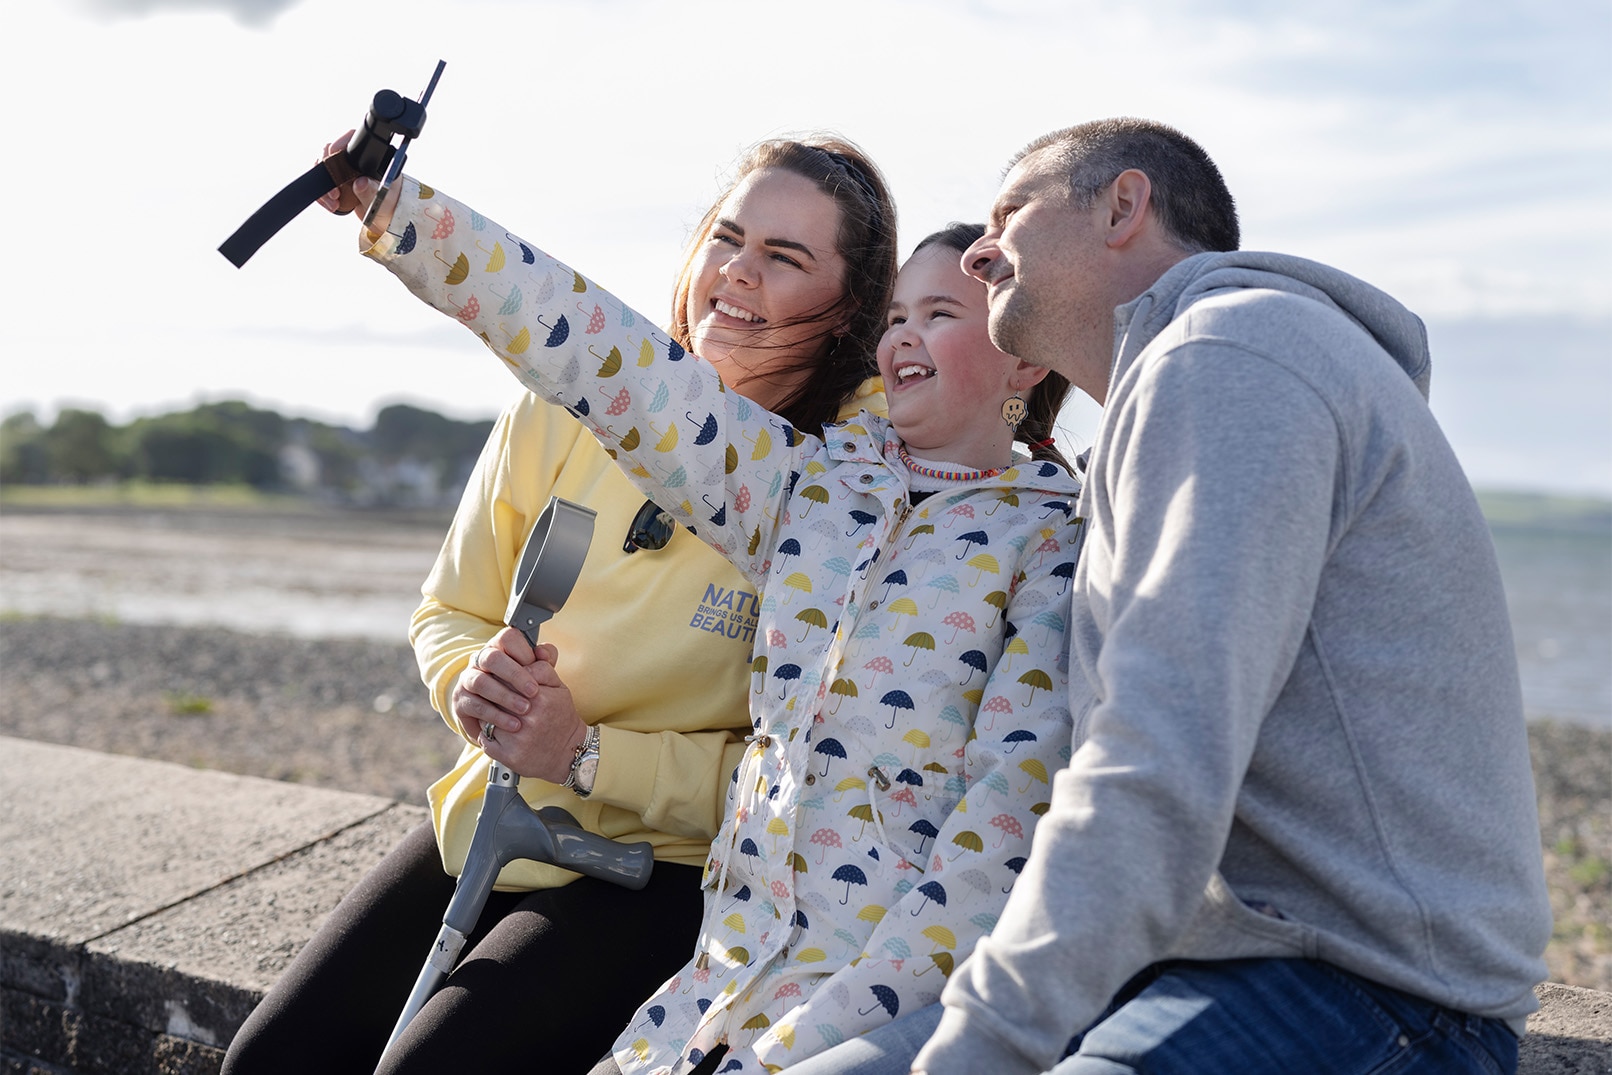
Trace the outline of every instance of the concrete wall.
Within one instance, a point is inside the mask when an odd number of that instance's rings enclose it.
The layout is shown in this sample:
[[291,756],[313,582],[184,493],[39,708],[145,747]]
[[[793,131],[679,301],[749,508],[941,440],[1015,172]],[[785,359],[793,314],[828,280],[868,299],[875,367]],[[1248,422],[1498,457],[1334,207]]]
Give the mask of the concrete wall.
[[[408,831],[426,818],[426,810],[386,800],[0,737],[0,842],[6,871],[0,882],[0,1074],[213,1075],[235,1030],[340,897]],[[1523,1070],[1531,1075],[1612,1075],[1612,994],[1546,984],[1524,1048]]]

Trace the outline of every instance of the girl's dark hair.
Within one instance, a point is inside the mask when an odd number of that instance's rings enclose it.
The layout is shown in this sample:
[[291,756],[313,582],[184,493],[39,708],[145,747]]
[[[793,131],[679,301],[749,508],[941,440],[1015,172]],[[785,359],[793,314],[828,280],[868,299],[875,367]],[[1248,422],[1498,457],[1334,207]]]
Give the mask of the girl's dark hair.
[[[1070,464],[1052,443],[1055,420],[1071,389],[1069,380],[1055,371],[1048,370],[1047,375],[1031,389],[1027,401],[1027,415],[1014,432],[1014,439],[1027,445],[1033,459],[1052,461],[1072,472]],[[985,225],[953,222],[945,228],[926,237],[914,248],[914,254],[930,246],[938,246],[963,253],[985,233]]]
[[840,411],[867,378],[877,375],[876,346],[882,335],[897,266],[895,207],[881,172],[857,146],[842,138],[824,135],[798,140],[778,139],[761,142],[743,157],[730,184],[704,215],[686,251],[673,296],[672,336],[685,347],[690,345],[687,300],[693,281],[693,265],[728,195],[751,173],[766,168],[779,168],[809,180],[834,201],[840,212],[837,245],[846,267],[844,292],[831,306],[804,314],[795,322],[821,325],[813,352],[792,363],[788,369],[811,371],[800,387],[774,409],[797,427],[812,433],[837,419]]

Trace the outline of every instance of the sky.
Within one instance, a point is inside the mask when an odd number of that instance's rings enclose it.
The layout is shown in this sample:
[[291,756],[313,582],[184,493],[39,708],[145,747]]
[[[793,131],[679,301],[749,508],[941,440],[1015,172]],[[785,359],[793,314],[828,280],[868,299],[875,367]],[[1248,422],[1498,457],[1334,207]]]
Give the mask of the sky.
[[[676,1],[398,0],[62,0],[14,13],[0,76],[12,149],[4,178],[0,413],[88,406],[116,421],[237,397],[290,414],[366,428],[381,405],[404,401],[462,418],[490,417],[515,396],[517,386],[470,334],[409,297],[386,272],[358,255],[353,221],[309,209],[238,271],[215,251],[225,236],[363,115],[378,88],[417,97],[439,58],[447,64],[407,169],[590,275],[647,315],[664,322],[681,249],[743,149],[765,137],[832,129],[859,143],[884,168],[899,206],[902,252],[948,221],[983,219],[1009,157],[1035,135],[1087,119],[1136,114],[1179,126],[1215,157],[1240,205],[1245,248],[1277,250],[1330,263],[1386,289],[1426,319],[1434,354],[1432,405],[1475,486],[1612,496],[1612,6],[1605,0],[1343,0],[1323,5],[1254,0],[1021,0]],[[1084,397],[1065,411],[1061,447],[1089,444],[1097,411]]]

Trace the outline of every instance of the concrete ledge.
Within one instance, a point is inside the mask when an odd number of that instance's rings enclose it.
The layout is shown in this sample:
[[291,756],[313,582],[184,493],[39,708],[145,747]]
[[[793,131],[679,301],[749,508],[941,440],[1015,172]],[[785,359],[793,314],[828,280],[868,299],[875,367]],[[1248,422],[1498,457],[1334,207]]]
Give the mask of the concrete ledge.
[[0,841],[7,865],[0,891],[0,1071],[213,1074],[241,1022],[343,894],[428,812],[388,800],[0,737],[0,785],[7,801],[0,815]]
[[1554,983],[1544,983],[1535,990],[1542,1006],[1528,1020],[1528,1033],[1521,1042],[1519,1071],[1525,1075],[1612,1075],[1612,993],[1580,988]]
[[[230,1039],[267,989],[347,890],[428,813],[388,800],[0,737],[0,841],[6,865],[0,885],[0,1075],[215,1075]],[[1538,990],[1544,1008],[1531,1018],[1520,1070],[1528,1075],[1612,1075],[1612,994],[1547,983]]]

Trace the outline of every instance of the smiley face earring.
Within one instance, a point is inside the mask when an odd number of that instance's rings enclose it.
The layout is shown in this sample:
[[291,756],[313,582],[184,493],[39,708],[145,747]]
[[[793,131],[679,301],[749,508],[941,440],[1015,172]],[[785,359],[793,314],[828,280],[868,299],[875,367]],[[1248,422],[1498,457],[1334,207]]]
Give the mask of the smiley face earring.
[[1001,412],[1004,422],[1012,429],[1016,429],[1027,415],[1027,406],[1025,402],[1019,395],[1016,394],[1004,401]]

